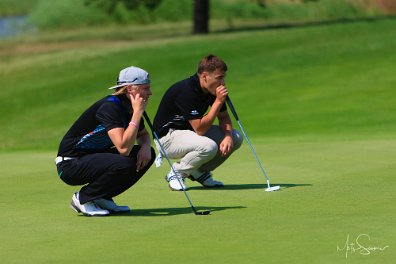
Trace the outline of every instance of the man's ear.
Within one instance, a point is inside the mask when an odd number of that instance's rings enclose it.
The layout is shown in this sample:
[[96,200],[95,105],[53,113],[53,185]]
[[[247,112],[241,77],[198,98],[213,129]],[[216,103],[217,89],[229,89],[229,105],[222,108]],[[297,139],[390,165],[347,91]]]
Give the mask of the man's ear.
[[208,74],[209,73],[205,71],[201,73],[201,77],[206,83],[207,79],[206,81]]

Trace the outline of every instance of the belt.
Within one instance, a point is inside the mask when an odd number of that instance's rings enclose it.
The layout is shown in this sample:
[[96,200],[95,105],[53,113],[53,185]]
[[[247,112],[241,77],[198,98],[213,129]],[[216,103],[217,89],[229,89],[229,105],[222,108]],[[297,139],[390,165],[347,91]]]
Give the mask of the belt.
[[76,158],[74,157],[66,157],[58,156],[57,158],[56,156],[55,163],[57,165],[61,162],[67,160],[71,160]]

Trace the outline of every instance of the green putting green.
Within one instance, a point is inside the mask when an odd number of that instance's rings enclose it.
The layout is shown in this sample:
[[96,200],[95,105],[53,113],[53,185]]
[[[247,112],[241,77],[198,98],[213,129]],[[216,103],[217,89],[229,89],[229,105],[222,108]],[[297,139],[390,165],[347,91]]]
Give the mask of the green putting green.
[[[127,46],[109,46],[102,50],[87,48],[40,53],[8,58],[0,63],[1,92],[0,97],[0,162],[1,205],[0,232],[1,263],[393,263],[396,256],[395,249],[396,234],[394,202],[396,160],[396,52],[396,19],[377,21],[217,34],[204,37],[178,38],[171,40],[158,40]],[[147,111],[152,118],[162,94],[170,84],[193,73],[199,58],[209,52],[223,57],[229,66],[227,85],[241,121],[273,184],[282,186],[280,191],[265,193],[265,179],[246,143],[213,175],[227,185],[221,189],[203,189],[195,182],[187,181],[190,197],[198,210],[211,210],[211,215],[195,216],[182,192],[170,192],[164,178],[170,167],[165,163],[159,168],[153,167],[135,186],[115,199],[117,203],[132,207],[131,214],[102,217],[82,217],[68,208],[71,197],[78,187],[67,186],[59,180],[55,169],[54,160],[60,139],[78,115],[94,101],[105,95],[123,66],[136,65],[148,70],[152,77],[153,96]]]

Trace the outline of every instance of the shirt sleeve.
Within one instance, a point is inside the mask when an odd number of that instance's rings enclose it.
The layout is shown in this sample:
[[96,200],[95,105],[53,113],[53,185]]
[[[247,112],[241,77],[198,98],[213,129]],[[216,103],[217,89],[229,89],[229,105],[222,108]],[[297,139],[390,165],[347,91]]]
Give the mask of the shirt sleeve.
[[[106,102],[97,110],[96,117],[101,124],[105,127],[107,131],[111,130],[111,129],[120,127],[125,129],[128,127],[130,119],[131,119],[131,115],[127,114],[124,112],[122,110],[119,106],[112,102]],[[140,120],[138,132],[139,131],[146,127],[145,126],[143,118]]]
[[[200,119],[203,117],[207,110],[207,108],[202,108],[202,106],[206,104],[202,101],[206,100],[203,98],[191,96],[180,96],[176,99],[175,103],[179,109],[183,117],[188,120]],[[221,108],[219,112],[223,112],[227,110],[226,103],[224,103]],[[213,97],[209,105],[212,106],[213,102],[215,101],[215,97]]]
[[122,119],[122,113],[120,108],[114,103],[110,102],[107,102],[100,106],[96,113],[96,117],[97,119],[106,129],[108,131],[114,128],[120,127],[124,128],[124,123]]
[[198,98],[191,96],[178,96],[175,101],[175,104],[179,110],[182,116],[188,120],[198,119],[203,117],[204,113],[203,113],[199,103],[199,98]]

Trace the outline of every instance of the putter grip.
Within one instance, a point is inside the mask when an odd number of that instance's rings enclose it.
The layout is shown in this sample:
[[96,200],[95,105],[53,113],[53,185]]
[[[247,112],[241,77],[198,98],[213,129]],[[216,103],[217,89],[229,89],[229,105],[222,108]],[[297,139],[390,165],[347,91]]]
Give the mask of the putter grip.
[[145,110],[143,114],[144,118],[152,131],[153,131],[153,126],[146,112]]
[[239,121],[239,119],[235,109],[232,103],[230,98],[229,97],[228,95],[226,98],[226,101],[231,111],[235,118],[235,119]]

